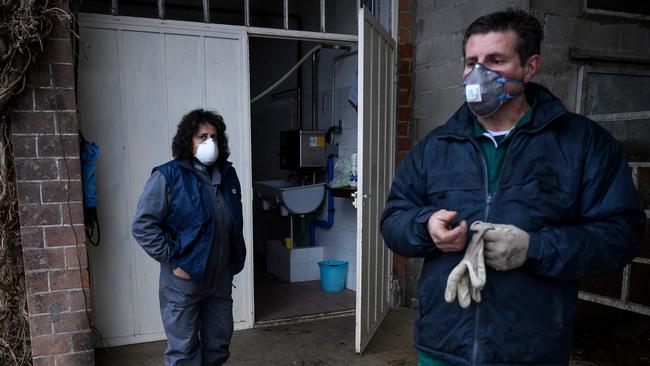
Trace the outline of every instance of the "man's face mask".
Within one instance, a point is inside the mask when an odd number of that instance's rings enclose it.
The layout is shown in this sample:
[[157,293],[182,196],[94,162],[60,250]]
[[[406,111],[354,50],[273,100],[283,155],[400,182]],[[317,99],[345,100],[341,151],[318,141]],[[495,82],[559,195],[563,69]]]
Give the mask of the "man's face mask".
[[200,144],[194,146],[198,146],[195,155],[195,156],[203,165],[207,166],[213,164],[217,160],[218,154],[218,146],[212,138],[209,138]]
[[523,94],[523,91],[512,95],[505,92],[505,83],[513,83],[523,85],[523,81],[507,79],[496,72],[479,63],[477,63],[465,79],[463,83],[467,103],[472,113],[480,117],[487,117],[495,113],[501,106],[505,100],[509,100],[517,97]]

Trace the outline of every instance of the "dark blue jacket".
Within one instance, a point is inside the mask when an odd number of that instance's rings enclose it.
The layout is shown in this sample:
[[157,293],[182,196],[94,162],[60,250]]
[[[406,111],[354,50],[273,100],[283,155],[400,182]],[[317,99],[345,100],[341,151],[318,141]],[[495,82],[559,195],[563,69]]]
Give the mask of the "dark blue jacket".
[[[568,363],[577,298],[578,280],[588,274],[614,271],[621,268],[634,257],[644,230],[645,215],[621,146],[607,131],[585,117],[571,113],[545,88],[531,83],[526,86],[526,98],[537,101],[531,122],[515,132],[505,158],[496,192],[489,197],[485,158],[477,141],[472,135],[472,115],[465,103],[443,126],[435,129],[416,145],[398,168],[381,221],[381,230],[386,243],[395,253],[404,256],[425,258],[418,286],[419,310],[414,333],[416,348],[457,365],[545,364],[559,365]],[[530,239],[527,262],[522,268],[499,273],[488,267],[487,283],[482,292],[482,302],[462,310],[457,303],[447,304],[443,296],[448,275],[465,253],[443,253],[436,248],[427,231],[426,222],[430,215],[440,209],[459,211],[459,220],[512,224],[528,232]]]
[[[173,160],[155,168],[152,172],[159,171],[165,178],[170,190],[170,199],[168,213],[161,226],[165,240],[170,248],[168,262],[183,269],[194,279],[203,279],[205,269],[214,233],[214,215],[210,193],[206,186],[209,182],[194,169],[191,162],[184,160]],[[232,163],[228,162],[218,167],[221,173],[220,189],[231,214],[234,225],[234,231],[231,236],[230,249],[230,271],[233,276],[243,269],[246,254],[246,250],[243,236],[243,223],[241,199],[241,187]]]

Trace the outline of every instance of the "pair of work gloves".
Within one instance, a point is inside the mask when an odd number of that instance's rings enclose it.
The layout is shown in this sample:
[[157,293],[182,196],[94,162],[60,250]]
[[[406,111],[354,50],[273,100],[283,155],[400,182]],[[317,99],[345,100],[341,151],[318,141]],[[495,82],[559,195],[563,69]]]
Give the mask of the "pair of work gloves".
[[461,308],[468,308],[473,299],[477,303],[481,301],[481,291],[486,283],[486,264],[498,271],[507,271],[521,267],[526,260],[529,243],[529,234],[513,225],[492,224],[476,221],[469,227],[473,234],[463,258],[455,268],[449,274],[444,296],[446,303],[451,303],[457,298]]

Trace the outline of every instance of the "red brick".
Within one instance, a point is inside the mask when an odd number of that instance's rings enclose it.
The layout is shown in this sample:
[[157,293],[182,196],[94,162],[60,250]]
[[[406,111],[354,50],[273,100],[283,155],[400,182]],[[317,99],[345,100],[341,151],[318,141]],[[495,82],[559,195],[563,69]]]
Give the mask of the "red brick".
[[34,357],[33,360],[33,366],[54,366],[54,358],[51,356],[43,356],[41,357]]
[[40,184],[31,182],[18,182],[17,185],[19,204],[23,205],[41,203],[40,190]]
[[398,122],[396,127],[396,132],[397,136],[407,136],[408,138],[408,123],[404,122]]
[[65,268],[66,264],[66,253],[64,248],[46,248],[47,256],[47,261],[50,269]]
[[65,180],[69,179],[76,180],[81,180],[80,164],[79,155],[75,157],[66,157],[66,159],[58,159],[58,165],[60,169],[61,175],[61,180]]
[[74,332],[75,331],[89,329],[88,316],[84,310],[79,312],[73,312],[61,313],[57,321],[53,322],[54,326],[54,333]]
[[52,308],[57,308],[61,311],[68,311],[70,308],[69,292],[48,292],[46,293],[28,295],[27,300],[28,298],[29,312],[32,314],[49,314]]
[[76,351],[81,351],[92,350],[94,345],[93,344],[92,334],[90,330],[84,331],[77,332],[72,336],[73,340],[73,349]]
[[41,228],[25,227],[21,227],[21,245],[25,248],[42,248],[44,245],[44,238],[43,229]]
[[12,133],[19,134],[32,133],[36,134],[47,133],[54,133],[54,114],[51,112],[11,112],[11,125]]
[[413,16],[410,14],[406,13],[402,13],[400,14],[399,15],[399,25],[403,27],[411,28],[413,24]]
[[397,141],[397,150],[398,152],[409,151],[412,146],[412,141],[408,138],[398,138]]
[[11,140],[13,148],[14,156],[19,158],[24,157],[36,157],[36,137],[32,136],[25,136],[13,135]]
[[400,76],[399,79],[399,87],[401,88],[405,88],[410,89],[412,85],[412,76],[410,75],[406,76]]
[[17,181],[51,180],[59,178],[59,170],[55,159],[16,159],[15,162],[16,173],[17,177],[16,176]]
[[403,91],[405,92],[400,91],[399,94],[399,105],[410,105],[410,93],[407,91]]
[[70,181],[70,183],[67,181],[47,181],[42,183],[41,190],[43,203],[64,202],[73,201],[71,202],[82,201],[82,186],[80,181]]
[[[63,205],[63,220],[64,224],[84,224],[83,207],[82,203],[72,203]],[[85,243],[84,231],[82,229],[81,231],[77,230],[77,235],[79,239],[79,243]]]
[[50,40],[51,39],[69,39],[69,35],[70,31],[69,27],[67,26],[62,22],[58,20],[54,20],[52,23],[52,29],[49,35]]
[[85,246],[80,246],[78,247],[71,247],[65,248],[65,265],[67,269],[72,269],[79,268],[79,261],[81,261],[81,268],[88,268],[88,261],[87,254]]
[[76,105],[74,90],[66,89],[36,89],[34,94],[35,108],[37,110],[70,110],[75,109]]
[[31,273],[27,272],[25,276],[26,278],[25,282],[27,294],[32,294],[41,292],[45,292],[49,290],[48,279],[48,274],[45,272],[37,272]]
[[66,40],[55,40],[51,39],[46,42],[44,55],[40,61],[42,63],[48,63],[57,64],[64,63],[71,64],[73,60],[72,55],[72,50],[70,46],[70,41]]
[[62,224],[61,216],[60,205],[56,204],[48,204],[46,205],[31,205],[19,206],[20,217],[21,225],[28,226],[53,225]]
[[408,153],[408,151],[404,151],[400,152],[397,152],[396,157],[396,169],[406,157]]
[[399,107],[398,112],[398,120],[401,122],[407,122],[411,120],[412,114],[412,108],[409,106],[405,107]]
[[35,249],[25,250],[23,253],[23,261],[26,270],[55,269],[63,269],[65,266],[65,261],[64,250],[61,248],[52,248],[48,249]]
[[50,65],[44,64],[32,64],[29,69],[26,75],[26,84],[31,86],[40,87],[51,87],[50,72]]
[[412,45],[408,44],[404,45],[401,45],[399,46],[400,58],[405,59],[412,58],[413,56],[413,52]]
[[33,356],[52,355],[67,353],[71,351],[71,336],[68,334],[54,334],[52,335],[42,336],[36,337],[32,337],[32,352]]
[[[40,157],[79,157],[79,140],[77,135],[42,135],[38,137],[38,153]],[[61,148],[63,143],[63,149]]]
[[409,29],[405,28],[400,28],[399,30],[398,41],[400,44],[411,43],[411,38]]
[[411,69],[411,61],[409,60],[402,60],[400,63],[399,74],[402,75],[410,75],[412,74]]
[[68,298],[70,305],[70,311],[86,310],[89,306],[90,302],[90,293],[86,291],[78,290],[73,290],[68,292]]
[[88,351],[55,356],[56,364],[58,366],[86,366],[94,364],[94,353],[92,349]]
[[77,133],[78,131],[76,112],[56,112],[56,121],[57,133],[61,133],[65,134],[72,133]]
[[75,225],[74,228],[68,225],[64,226],[48,227],[44,228],[45,234],[45,246],[49,247],[78,245],[84,243],[83,226],[81,225]]
[[80,274],[80,270],[74,269],[76,270],[57,270],[49,272],[51,286],[52,290],[63,290],[81,288],[82,286]]
[[47,335],[53,334],[52,329],[52,323],[50,315],[46,314],[47,315],[30,315],[29,319],[30,329],[30,333],[31,337]]
[[74,72],[73,65],[62,65],[52,64],[52,75],[53,85],[57,87],[74,88]]
[[11,100],[11,108],[17,110],[34,110],[34,89],[30,87],[25,87],[23,91],[19,94],[12,97]]

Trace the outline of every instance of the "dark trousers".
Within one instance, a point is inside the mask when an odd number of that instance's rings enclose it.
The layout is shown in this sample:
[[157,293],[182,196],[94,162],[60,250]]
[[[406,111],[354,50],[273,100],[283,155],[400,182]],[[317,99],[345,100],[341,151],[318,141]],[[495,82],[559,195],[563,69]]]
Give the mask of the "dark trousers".
[[182,279],[172,274],[172,266],[161,264],[159,287],[160,309],[164,328],[168,339],[165,354],[165,366],[218,366],[226,362],[229,356],[229,347],[233,331],[232,298],[232,278],[228,272],[227,267],[225,273],[213,284],[212,288],[202,286],[195,281]]

